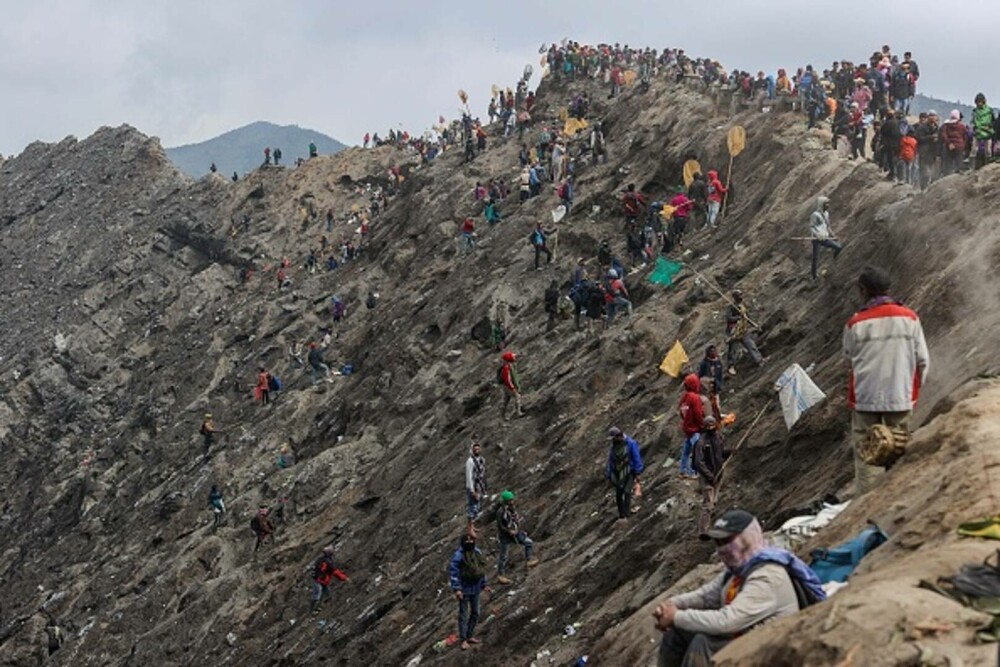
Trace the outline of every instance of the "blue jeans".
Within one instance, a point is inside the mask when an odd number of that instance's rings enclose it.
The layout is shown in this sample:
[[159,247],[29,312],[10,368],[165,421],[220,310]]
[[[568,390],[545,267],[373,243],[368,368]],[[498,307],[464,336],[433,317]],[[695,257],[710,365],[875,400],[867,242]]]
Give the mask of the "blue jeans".
[[692,466],[692,457],[694,446],[700,441],[700,433],[695,433],[686,438],[683,444],[682,454],[680,464],[680,473],[683,475],[694,475],[695,472]]
[[480,502],[474,499],[472,493],[467,490],[467,515],[469,519],[474,520],[477,518],[480,512]]
[[328,586],[323,585],[313,580],[311,599],[313,603],[318,603],[321,599],[323,595],[330,596],[330,594]]
[[321,362],[318,366],[311,366],[311,380],[313,385],[317,384],[317,371],[322,370],[324,374],[324,377],[328,377],[330,373],[329,366]]
[[464,593],[462,598],[459,602],[459,609],[458,628],[460,641],[464,641],[473,637],[475,628],[478,621],[480,610],[480,592],[474,594]]
[[713,200],[708,202],[708,211],[707,216],[708,220],[707,222],[709,226],[715,226],[718,215],[721,207],[721,203]]
[[812,244],[812,257],[811,274],[814,281],[817,278],[818,272],[820,249],[825,247],[833,250],[835,259],[839,255],[842,249],[842,245],[837,241],[833,239],[813,239]]
[[613,323],[616,314],[620,308],[626,308],[629,316],[631,316],[632,310],[632,306],[631,302],[623,297],[615,297],[611,302],[607,303],[607,324],[609,325]]
[[501,536],[499,543],[499,551],[497,563],[497,575],[502,575],[506,564],[508,549],[515,542],[525,547],[525,560],[531,560],[533,552],[533,542],[523,530],[517,534],[516,538],[512,539],[506,536]]

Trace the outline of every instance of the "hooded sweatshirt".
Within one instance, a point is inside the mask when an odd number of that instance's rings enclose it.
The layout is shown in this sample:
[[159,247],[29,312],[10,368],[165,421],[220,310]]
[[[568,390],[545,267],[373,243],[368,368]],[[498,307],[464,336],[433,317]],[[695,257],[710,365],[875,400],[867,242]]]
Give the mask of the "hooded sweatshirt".
[[812,240],[825,240],[835,238],[829,223],[829,212],[823,208],[830,200],[826,197],[821,196],[817,198],[816,207],[810,218]]
[[702,431],[704,427],[704,413],[700,393],[700,381],[697,375],[689,374],[683,380],[685,391],[680,401],[679,408],[682,430],[686,436],[691,436]]
[[721,203],[723,194],[728,192],[719,179],[716,171],[712,170],[708,172],[708,200],[711,202],[717,202]]

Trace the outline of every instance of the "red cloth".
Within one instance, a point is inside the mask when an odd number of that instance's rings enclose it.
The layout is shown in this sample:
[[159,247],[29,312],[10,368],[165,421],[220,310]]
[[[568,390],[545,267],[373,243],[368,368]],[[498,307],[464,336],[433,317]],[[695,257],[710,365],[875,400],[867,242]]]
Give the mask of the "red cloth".
[[709,193],[708,198],[709,201],[722,202],[722,196],[727,191],[719,179],[717,172],[713,170],[708,172]]

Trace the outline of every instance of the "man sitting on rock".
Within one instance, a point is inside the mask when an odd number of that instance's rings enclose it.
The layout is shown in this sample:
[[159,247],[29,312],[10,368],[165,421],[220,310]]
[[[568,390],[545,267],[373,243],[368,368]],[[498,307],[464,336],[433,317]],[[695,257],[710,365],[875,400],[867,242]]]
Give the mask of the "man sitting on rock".
[[658,658],[658,667],[692,667],[712,664],[714,654],[734,638],[767,621],[793,614],[803,607],[824,600],[826,596],[815,573],[798,558],[786,550],[766,546],[761,526],[755,517],[746,511],[735,509],[723,514],[703,537],[715,541],[717,554],[726,567],[724,572],[697,590],[671,598],[655,609],[656,627],[664,632]]

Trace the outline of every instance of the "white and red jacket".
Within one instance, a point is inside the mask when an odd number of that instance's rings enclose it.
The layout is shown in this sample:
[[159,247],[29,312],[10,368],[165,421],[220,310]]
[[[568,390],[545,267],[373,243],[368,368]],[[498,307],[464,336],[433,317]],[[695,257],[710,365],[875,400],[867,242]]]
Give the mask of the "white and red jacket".
[[846,323],[843,339],[843,350],[851,366],[848,399],[849,407],[860,412],[903,412],[912,410],[919,397],[921,382],[926,380],[929,364],[929,353],[918,316],[914,311],[887,297],[874,299]]

